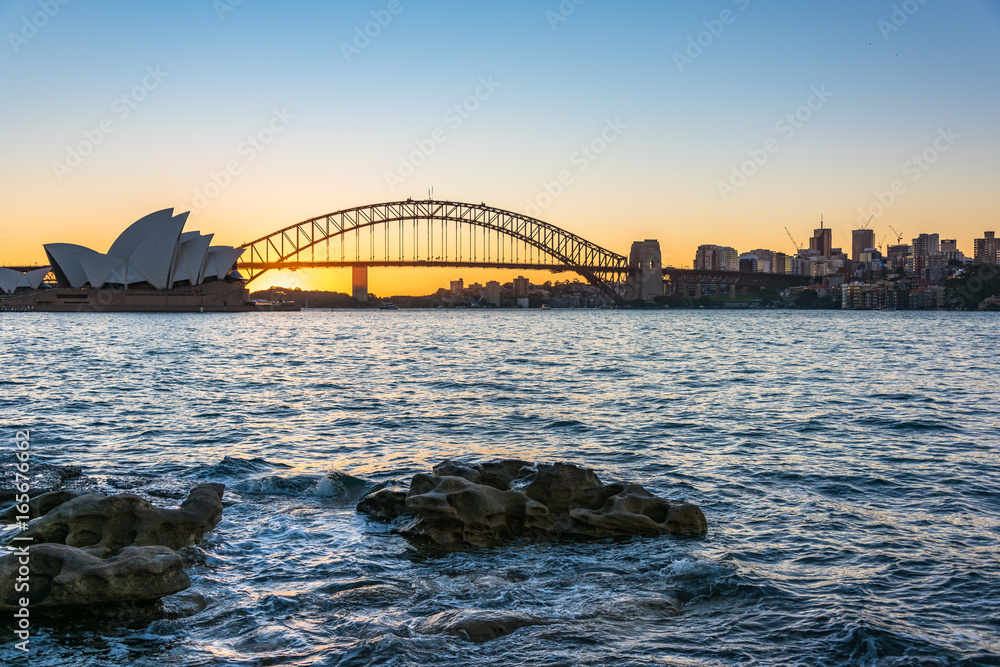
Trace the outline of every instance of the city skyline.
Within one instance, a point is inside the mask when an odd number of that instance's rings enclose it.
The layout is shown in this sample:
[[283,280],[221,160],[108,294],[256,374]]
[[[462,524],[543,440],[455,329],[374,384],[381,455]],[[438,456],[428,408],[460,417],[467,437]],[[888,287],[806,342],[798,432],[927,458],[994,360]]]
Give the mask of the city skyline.
[[[690,266],[699,244],[795,253],[785,227],[804,243],[822,216],[836,246],[851,254],[851,231],[870,219],[876,242],[895,240],[890,224],[908,239],[939,231],[971,257],[974,239],[993,228],[1000,208],[991,191],[992,155],[1000,146],[1000,132],[993,121],[1000,104],[993,73],[1000,52],[1000,9],[985,1],[957,8],[933,3],[856,2],[775,8],[744,0],[694,7],[664,7],[647,3],[507,3],[503,8],[423,7],[401,0],[335,8],[309,2],[298,12],[225,0],[140,8],[115,1],[101,6],[13,1],[0,10],[6,44],[0,70],[19,95],[3,129],[4,224],[0,230],[0,263],[45,262],[42,244],[59,240],[106,250],[123,221],[162,207],[191,212],[189,228],[214,231],[220,244],[239,245],[306,218],[352,206],[415,197],[484,202],[550,222],[623,255],[635,239],[659,238],[665,265]],[[350,291],[350,270],[266,274],[253,288],[278,285]],[[403,286],[433,286],[449,279],[448,270],[371,270],[372,291],[397,292]],[[439,30],[450,35],[446,45],[427,38]],[[466,280],[489,280],[485,272],[466,272]]]

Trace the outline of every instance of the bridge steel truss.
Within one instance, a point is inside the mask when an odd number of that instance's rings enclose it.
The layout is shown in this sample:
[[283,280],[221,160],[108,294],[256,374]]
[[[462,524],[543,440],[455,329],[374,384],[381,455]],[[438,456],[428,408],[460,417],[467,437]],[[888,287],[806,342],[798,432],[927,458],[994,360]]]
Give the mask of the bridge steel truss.
[[270,269],[287,269],[358,266],[419,266],[512,268],[575,272],[613,299],[621,300],[620,286],[630,271],[628,259],[553,225],[531,217],[489,206],[446,201],[409,200],[367,205],[338,211],[300,222],[241,246],[246,250],[236,265],[249,283]]

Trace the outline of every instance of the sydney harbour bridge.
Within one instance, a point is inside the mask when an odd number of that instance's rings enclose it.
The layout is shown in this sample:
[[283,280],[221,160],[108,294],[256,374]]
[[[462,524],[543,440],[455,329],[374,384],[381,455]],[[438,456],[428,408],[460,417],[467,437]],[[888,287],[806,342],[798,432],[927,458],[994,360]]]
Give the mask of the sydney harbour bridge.
[[528,216],[487,205],[446,201],[409,199],[402,201],[366,205],[325,214],[297,223],[241,246],[245,250],[236,267],[250,282],[269,270],[352,267],[354,294],[367,296],[367,272],[370,267],[456,267],[575,272],[614,301],[637,299],[649,300],[667,291],[685,296],[700,296],[702,285],[726,286],[733,292],[738,287],[785,286],[803,283],[803,276],[725,271],[680,269],[662,266],[659,242],[654,240],[635,241],[628,257],[606,249],[564,229]]

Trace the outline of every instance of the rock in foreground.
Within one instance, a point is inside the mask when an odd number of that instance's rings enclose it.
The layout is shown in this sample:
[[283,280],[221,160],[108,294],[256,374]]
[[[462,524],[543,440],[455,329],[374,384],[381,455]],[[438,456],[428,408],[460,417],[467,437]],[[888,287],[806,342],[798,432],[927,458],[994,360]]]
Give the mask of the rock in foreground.
[[681,501],[658,498],[639,485],[603,484],[593,470],[570,464],[532,464],[516,459],[471,464],[447,460],[435,467],[432,474],[418,474],[413,477],[408,491],[382,489],[365,497],[358,505],[359,511],[384,520],[410,517],[398,531],[409,537],[422,537],[444,546],[496,546],[518,537],[536,541],[551,541],[564,536],[603,537],[664,534],[701,535],[708,530],[703,512],[697,506]]
[[183,568],[182,557],[164,546],[127,547],[111,559],[102,559],[70,546],[59,544],[35,544],[29,548],[30,592],[17,592],[16,585],[20,565],[18,552],[11,553],[0,558],[0,609],[14,609],[19,607],[21,598],[30,595],[30,607],[41,609],[88,605],[99,605],[131,601],[154,600],[184,590],[190,586],[190,580]]
[[191,545],[216,526],[221,519],[223,509],[222,498],[225,488],[223,484],[209,483],[196,486],[178,509],[157,508],[137,495],[127,494],[111,496],[95,493],[78,496],[60,504],[21,534],[36,543],[57,543],[79,548],[95,556],[102,557],[112,556],[128,546],[163,546],[172,549],[180,549]]

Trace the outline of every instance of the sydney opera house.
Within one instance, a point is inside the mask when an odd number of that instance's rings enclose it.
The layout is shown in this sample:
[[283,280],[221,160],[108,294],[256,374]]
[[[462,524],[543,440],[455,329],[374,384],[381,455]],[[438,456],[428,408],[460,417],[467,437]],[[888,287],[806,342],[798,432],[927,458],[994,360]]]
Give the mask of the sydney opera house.
[[[249,299],[244,280],[236,270],[236,263],[244,250],[240,248],[210,245],[214,235],[183,231],[189,213],[174,215],[172,209],[164,209],[141,218],[120,234],[105,254],[80,245],[57,243],[43,245],[50,265],[26,272],[0,268],[0,310],[29,310],[52,311],[81,310],[126,311],[226,311],[246,309]],[[42,282],[51,271],[55,282]]]

